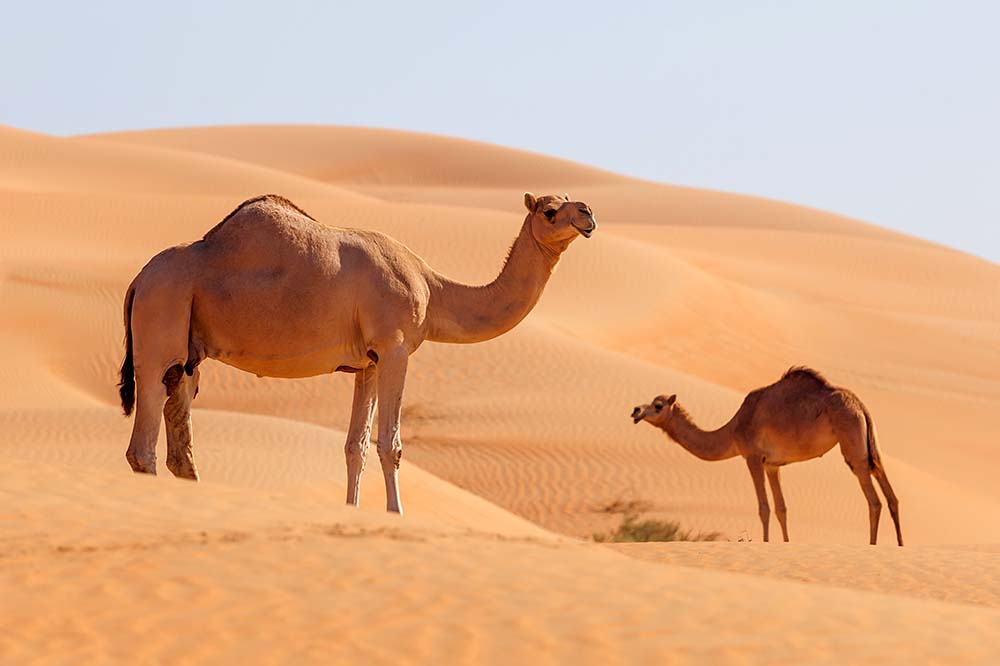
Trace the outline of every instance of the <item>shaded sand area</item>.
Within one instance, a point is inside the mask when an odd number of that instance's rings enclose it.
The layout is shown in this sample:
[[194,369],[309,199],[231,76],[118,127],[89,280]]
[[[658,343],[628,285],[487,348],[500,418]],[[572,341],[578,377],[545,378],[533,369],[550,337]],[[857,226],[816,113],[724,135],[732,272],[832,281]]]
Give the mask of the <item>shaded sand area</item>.
[[[328,127],[223,127],[57,138],[0,127],[0,623],[0,663],[215,662],[432,662],[631,663],[641,659],[751,663],[914,662],[995,663],[1000,657],[997,563],[1000,540],[1000,488],[992,481],[1000,462],[1000,267],[939,246],[831,214],[749,197],[649,183],[546,157],[455,139],[390,131]],[[523,219],[523,191],[570,193],[593,206],[601,228],[569,249],[535,311],[513,333],[472,346],[425,344],[411,360],[403,420],[402,518],[383,515],[383,485],[374,453],[363,482],[362,510],[345,509],[343,443],[352,389],[351,376],[335,375],[296,381],[261,379],[206,362],[193,416],[200,485],[183,482],[164,476],[135,478],[123,458],[132,422],[121,417],[114,387],[122,346],[121,301],[130,279],[160,248],[197,239],[245,198],[270,191],[287,196],[325,224],[379,229],[405,242],[442,273],[471,283],[492,280]],[[900,500],[907,549],[865,547],[868,514],[860,490],[836,452],[782,472],[793,545],[762,544],[751,482],[742,461],[698,462],[651,427],[631,425],[631,407],[659,393],[676,393],[704,428],[723,424],[749,389],[771,382],[792,364],[811,364],[860,395],[875,416],[885,463]],[[725,535],[724,543],[602,546],[579,541],[621,520],[602,509],[621,500],[642,502],[650,516]],[[887,515],[880,539],[893,541]]]

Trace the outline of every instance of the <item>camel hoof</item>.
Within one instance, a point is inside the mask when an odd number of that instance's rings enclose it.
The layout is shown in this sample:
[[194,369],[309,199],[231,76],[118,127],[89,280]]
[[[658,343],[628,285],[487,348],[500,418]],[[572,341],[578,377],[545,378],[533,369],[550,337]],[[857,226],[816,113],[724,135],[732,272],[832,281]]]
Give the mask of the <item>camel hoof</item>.
[[168,460],[167,463],[168,470],[177,478],[190,480],[195,482],[199,481],[199,476],[195,467],[186,461],[179,461]]
[[155,460],[151,463],[144,462],[140,460],[129,450],[126,454],[126,459],[130,466],[133,472],[138,473],[149,474],[156,475]]

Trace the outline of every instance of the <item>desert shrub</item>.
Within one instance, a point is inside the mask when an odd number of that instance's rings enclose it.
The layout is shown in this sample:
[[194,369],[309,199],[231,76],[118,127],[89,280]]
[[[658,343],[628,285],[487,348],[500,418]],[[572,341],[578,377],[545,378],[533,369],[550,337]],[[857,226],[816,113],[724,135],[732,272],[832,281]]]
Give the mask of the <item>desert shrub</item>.
[[614,530],[607,533],[595,533],[592,538],[597,542],[658,542],[683,541],[715,541],[721,539],[721,534],[717,532],[698,532],[682,529],[678,522],[649,519],[640,520],[640,514],[633,512],[623,514],[622,523]]

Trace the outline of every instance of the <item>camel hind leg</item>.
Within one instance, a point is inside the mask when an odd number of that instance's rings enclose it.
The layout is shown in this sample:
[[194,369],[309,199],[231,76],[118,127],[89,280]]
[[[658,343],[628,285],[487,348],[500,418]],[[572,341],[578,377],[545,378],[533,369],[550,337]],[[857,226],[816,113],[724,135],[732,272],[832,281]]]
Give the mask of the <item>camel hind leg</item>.
[[877,541],[878,529],[882,505],[871,479],[871,475],[866,465],[857,470],[853,465],[852,469],[857,477],[867,501],[869,508],[870,538],[870,545],[876,545]]
[[163,410],[166,427],[167,449],[167,468],[177,477],[197,481],[199,477],[193,456],[192,444],[191,403],[197,393],[199,380],[199,371],[196,367],[189,377],[182,366],[178,364],[171,367],[165,375],[163,381],[168,396]]
[[866,426],[866,432],[868,467],[881,488],[886,499],[895,528],[898,546],[903,546],[899,514],[899,505],[898,500],[888,479],[881,458],[877,442],[877,435],[873,419],[866,408],[862,408]]
[[[183,366],[188,357],[191,319],[191,284],[177,281],[173,274],[177,267],[173,265],[180,249],[170,249],[153,258],[133,281],[131,308],[127,322],[135,392],[135,420],[126,458],[134,472],[156,474],[156,446],[161,421],[168,398],[167,384],[181,384],[167,373],[175,366]],[[169,414],[176,414],[175,404]]]
[[870,544],[875,545],[877,541],[878,528],[882,506],[881,501],[876,491],[872,481],[868,455],[868,448],[862,433],[851,432],[841,437],[840,446],[846,463],[858,480],[869,507]]
[[[137,368],[135,419],[126,458],[134,472],[156,474],[156,448],[162,417],[167,417],[168,467],[175,475],[187,478],[197,478],[190,452],[190,401],[197,387],[197,380],[185,375],[181,364],[174,364],[161,377]],[[190,459],[190,471],[185,467],[184,458]]]
[[126,459],[135,473],[156,474],[156,455],[155,450],[160,428],[161,415],[167,398],[163,385],[155,376],[148,377],[139,370],[136,374],[136,397],[135,414],[132,433],[126,455]]
[[899,514],[899,503],[886,475],[884,468],[880,462],[872,465],[871,471],[882,490],[884,496],[885,496],[894,525],[897,539],[898,546],[903,546]]

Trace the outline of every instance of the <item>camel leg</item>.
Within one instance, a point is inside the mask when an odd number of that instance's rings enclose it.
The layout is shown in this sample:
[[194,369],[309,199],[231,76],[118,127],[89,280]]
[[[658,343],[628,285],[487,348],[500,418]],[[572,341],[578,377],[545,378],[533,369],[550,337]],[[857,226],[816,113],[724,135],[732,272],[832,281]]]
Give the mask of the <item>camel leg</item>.
[[178,365],[169,370],[164,380],[168,395],[163,411],[166,427],[167,449],[167,468],[177,477],[197,481],[199,477],[193,456],[192,446],[191,403],[197,391],[199,380],[199,370],[195,368],[191,377],[185,374],[182,367]]
[[784,542],[789,542],[787,527],[787,515],[786,506],[780,484],[780,468],[776,466],[766,465],[765,469],[773,497],[775,513],[781,528]]
[[379,423],[378,452],[385,480],[387,503],[387,511],[402,513],[398,484],[398,469],[402,453],[402,445],[400,437],[400,423],[402,396],[408,360],[407,350],[400,345],[379,354],[377,388]]
[[134,472],[141,473],[156,474],[156,455],[155,450],[160,428],[162,411],[167,397],[160,377],[151,376],[136,369],[136,402],[134,423],[126,458]]
[[355,374],[354,396],[351,417],[345,448],[347,471],[347,504],[357,506],[359,502],[360,482],[364,468],[369,444],[373,417],[377,402],[376,385],[376,368],[366,368]]
[[763,538],[764,542],[768,542],[769,538],[769,525],[770,511],[764,483],[764,468],[763,461],[757,457],[749,457],[746,460],[754,485],[758,500],[759,508],[759,514],[763,529]]
[[871,475],[866,459],[865,461],[853,464],[851,467],[858,479],[869,506],[870,538],[870,545],[876,545],[877,539],[878,527],[882,505],[871,479]]
[[879,484],[885,496],[895,528],[898,546],[903,546],[903,541],[899,517],[898,500],[881,465],[875,465],[872,470],[872,473]]

